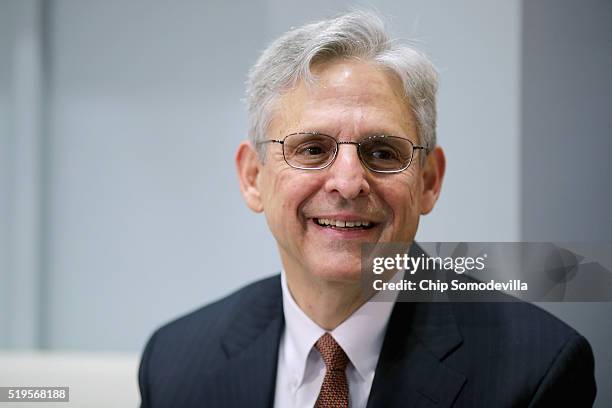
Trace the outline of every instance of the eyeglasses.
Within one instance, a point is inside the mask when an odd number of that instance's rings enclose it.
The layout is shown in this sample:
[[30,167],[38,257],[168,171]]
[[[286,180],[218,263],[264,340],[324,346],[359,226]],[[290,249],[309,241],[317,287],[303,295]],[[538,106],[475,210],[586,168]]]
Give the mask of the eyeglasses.
[[408,168],[412,161],[415,150],[427,150],[427,146],[419,146],[407,139],[395,136],[379,135],[369,137],[359,142],[343,141],[338,141],[331,136],[315,132],[299,132],[288,135],[283,140],[267,140],[259,143],[280,143],[283,147],[283,155],[287,164],[295,169],[314,170],[323,169],[331,165],[336,160],[340,144],[350,144],[356,146],[359,158],[366,168],[376,173],[398,173]]

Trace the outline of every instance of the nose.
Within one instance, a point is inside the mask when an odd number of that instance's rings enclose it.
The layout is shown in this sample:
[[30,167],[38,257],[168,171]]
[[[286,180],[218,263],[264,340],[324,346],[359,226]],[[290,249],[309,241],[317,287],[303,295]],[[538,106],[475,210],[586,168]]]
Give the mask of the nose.
[[327,170],[329,175],[325,184],[325,191],[331,193],[335,192],[345,199],[352,199],[369,194],[370,190],[369,182],[366,178],[367,174],[367,170],[361,162],[355,145],[347,143],[339,145],[339,149],[335,160]]

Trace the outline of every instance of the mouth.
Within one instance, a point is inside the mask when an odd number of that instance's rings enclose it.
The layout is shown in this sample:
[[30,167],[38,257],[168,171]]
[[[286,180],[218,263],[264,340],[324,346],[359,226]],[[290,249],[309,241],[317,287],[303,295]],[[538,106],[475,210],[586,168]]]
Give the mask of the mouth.
[[372,222],[365,220],[340,220],[325,218],[313,218],[313,222],[321,227],[339,230],[367,230],[373,228],[375,224]]

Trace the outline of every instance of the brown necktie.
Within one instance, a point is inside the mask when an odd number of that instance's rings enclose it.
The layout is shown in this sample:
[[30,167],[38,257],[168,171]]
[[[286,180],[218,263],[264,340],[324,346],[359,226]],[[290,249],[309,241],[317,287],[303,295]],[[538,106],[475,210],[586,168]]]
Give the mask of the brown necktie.
[[329,333],[326,333],[316,342],[315,347],[320,353],[326,367],[326,371],[318,398],[315,404],[315,408],[347,408],[349,405],[349,389],[345,371],[349,360],[345,352]]

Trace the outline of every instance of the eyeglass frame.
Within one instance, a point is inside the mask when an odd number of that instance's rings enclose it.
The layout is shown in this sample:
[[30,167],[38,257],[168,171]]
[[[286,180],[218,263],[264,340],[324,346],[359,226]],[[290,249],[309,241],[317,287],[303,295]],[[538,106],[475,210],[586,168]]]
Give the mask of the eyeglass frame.
[[[282,145],[283,159],[290,167],[301,170],[322,170],[332,165],[336,159],[341,145],[355,145],[361,163],[369,170],[376,173],[389,174],[399,173],[407,169],[411,164],[415,155],[415,150],[424,150],[428,155],[429,151],[428,146],[417,145],[409,139],[397,136],[381,134],[382,135],[373,135],[366,138],[359,142],[347,141],[339,141],[329,135],[318,132],[295,132],[285,136],[282,140],[276,139],[272,139],[259,142],[256,144],[278,143]],[[336,148],[332,159],[326,164],[320,167],[302,167],[293,165],[287,160],[284,147],[286,138],[295,135],[301,135],[324,136],[328,137],[336,142]],[[410,159],[406,165],[400,169],[394,170],[375,170],[370,167],[363,158],[360,149],[361,144],[368,140],[375,138],[384,138],[389,137],[405,140],[411,144],[412,148]]]

